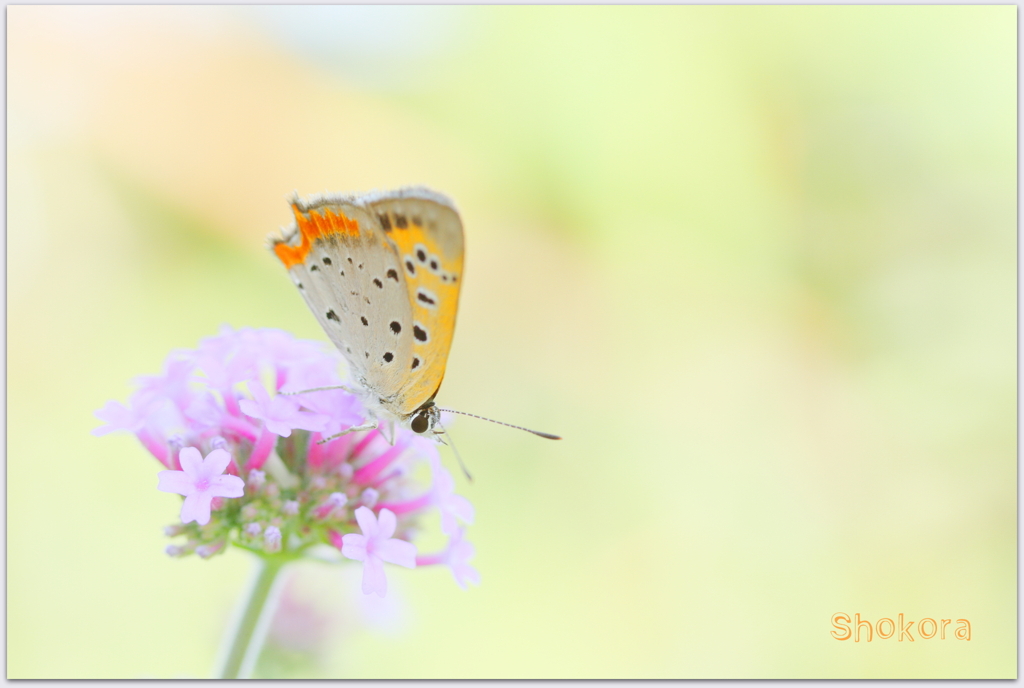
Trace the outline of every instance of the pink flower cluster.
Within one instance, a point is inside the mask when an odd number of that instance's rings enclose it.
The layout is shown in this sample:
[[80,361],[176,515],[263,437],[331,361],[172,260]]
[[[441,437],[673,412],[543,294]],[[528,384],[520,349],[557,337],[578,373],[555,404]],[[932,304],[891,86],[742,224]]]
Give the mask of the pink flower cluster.
[[[382,561],[411,568],[435,564],[448,565],[460,586],[479,582],[479,574],[467,562],[474,550],[463,538],[465,524],[473,523],[473,505],[455,493],[453,477],[441,464],[435,444],[408,430],[398,428],[393,446],[376,430],[349,433],[328,441],[321,441],[366,421],[366,413],[357,397],[342,389],[286,394],[342,384],[337,352],[277,330],[225,329],[219,335],[203,340],[197,349],[171,352],[162,375],[142,377],[127,406],[113,400],[95,414],[106,423],[92,432],[97,436],[116,431],[130,431],[166,469],[159,473],[158,490],[182,495],[181,523],[167,528],[168,535],[186,537],[185,544],[168,547],[169,554],[211,556],[232,544],[264,556],[300,557],[316,546],[333,545],[347,558],[363,562],[363,592],[385,596],[387,584]],[[424,515],[434,508],[440,510],[442,531],[449,536],[449,546],[440,553],[419,555],[412,541]],[[417,482],[419,464],[429,468],[430,486]]]

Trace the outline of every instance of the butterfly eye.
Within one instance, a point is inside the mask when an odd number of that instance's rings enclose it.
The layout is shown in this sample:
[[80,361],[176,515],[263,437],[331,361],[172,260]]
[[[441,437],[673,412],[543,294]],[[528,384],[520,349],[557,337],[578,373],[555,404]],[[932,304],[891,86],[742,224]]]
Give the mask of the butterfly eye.
[[421,412],[413,418],[411,425],[411,429],[418,434],[424,433],[428,428],[428,421],[426,412]]

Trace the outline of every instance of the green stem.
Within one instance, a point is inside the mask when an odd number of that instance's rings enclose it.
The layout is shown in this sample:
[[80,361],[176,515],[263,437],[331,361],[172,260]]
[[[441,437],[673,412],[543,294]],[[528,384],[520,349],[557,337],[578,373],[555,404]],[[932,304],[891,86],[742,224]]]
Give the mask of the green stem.
[[258,556],[257,561],[257,569],[248,593],[248,598],[233,630],[229,648],[223,656],[223,661],[217,674],[220,679],[248,678],[251,674],[262,649],[264,640],[276,607],[278,574],[290,558]]

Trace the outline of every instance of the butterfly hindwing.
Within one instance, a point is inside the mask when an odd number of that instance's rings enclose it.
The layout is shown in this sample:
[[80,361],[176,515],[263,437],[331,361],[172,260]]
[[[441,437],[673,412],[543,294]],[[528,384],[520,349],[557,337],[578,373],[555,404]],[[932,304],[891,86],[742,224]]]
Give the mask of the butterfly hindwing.
[[407,191],[383,197],[368,204],[368,209],[375,215],[393,245],[402,270],[412,317],[411,328],[412,358],[402,390],[402,413],[410,413],[434,396],[442,382],[454,332],[463,270],[464,242],[461,221],[450,201],[430,192],[411,193]]

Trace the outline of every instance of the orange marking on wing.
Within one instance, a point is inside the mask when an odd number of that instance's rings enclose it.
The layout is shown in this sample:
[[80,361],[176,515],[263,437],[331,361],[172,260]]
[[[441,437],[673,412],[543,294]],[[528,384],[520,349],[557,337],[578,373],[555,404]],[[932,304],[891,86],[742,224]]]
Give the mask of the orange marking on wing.
[[301,239],[300,245],[292,246],[282,242],[275,244],[274,249],[276,255],[288,269],[299,263],[303,263],[312,247],[313,241],[318,238],[340,233],[359,235],[359,222],[354,219],[350,219],[343,214],[328,208],[310,211],[308,219],[293,203],[292,207]]

